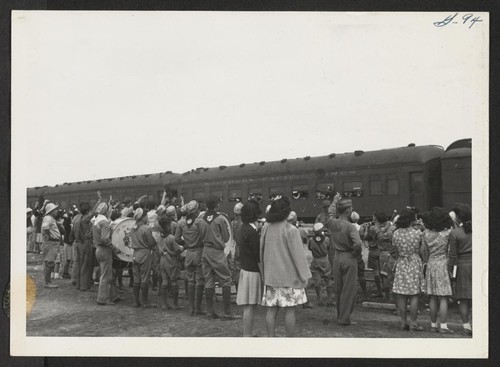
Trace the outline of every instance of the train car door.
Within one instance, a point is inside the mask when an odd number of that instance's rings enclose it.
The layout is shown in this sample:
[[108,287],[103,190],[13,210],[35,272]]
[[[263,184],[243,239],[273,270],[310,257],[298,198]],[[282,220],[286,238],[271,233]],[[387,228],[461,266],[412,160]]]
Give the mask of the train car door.
[[423,172],[410,172],[410,205],[419,208],[425,208],[424,202],[425,204],[424,197],[424,187]]

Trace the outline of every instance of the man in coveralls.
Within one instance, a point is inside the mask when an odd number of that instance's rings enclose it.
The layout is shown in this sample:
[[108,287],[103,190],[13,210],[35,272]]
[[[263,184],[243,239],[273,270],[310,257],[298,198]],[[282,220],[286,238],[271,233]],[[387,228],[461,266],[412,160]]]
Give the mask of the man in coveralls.
[[175,241],[186,249],[185,266],[188,283],[188,298],[191,315],[206,314],[201,310],[201,306],[205,283],[202,268],[202,255],[203,245],[201,237],[201,219],[198,218],[199,212],[199,204],[194,199],[186,205],[185,209],[187,213],[186,217],[180,219],[175,230]]
[[219,279],[222,290],[224,309],[223,319],[236,319],[242,317],[231,314],[231,274],[224,251],[226,242],[230,239],[230,234],[227,225],[227,221],[223,216],[224,214],[216,212],[220,198],[218,195],[211,194],[206,201],[207,209],[201,220],[201,231],[203,246],[202,264],[205,281],[205,290],[207,305],[207,314],[208,318],[216,319],[220,317],[214,312],[215,278],[216,275]]

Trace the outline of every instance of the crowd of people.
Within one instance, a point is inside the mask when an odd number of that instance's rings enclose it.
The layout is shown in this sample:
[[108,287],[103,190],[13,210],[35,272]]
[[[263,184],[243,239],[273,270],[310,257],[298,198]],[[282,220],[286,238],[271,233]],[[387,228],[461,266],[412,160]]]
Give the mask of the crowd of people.
[[[331,203],[326,199],[311,231],[297,224],[297,214],[292,211],[290,200],[286,195],[277,195],[262,212],[259,201],[252,199],[235,205],[232,222],[226,214],[218,211],[220,196],[210,194],[202,209],[197,201],[177,206],[168,203],[165,192],[160,204],[140,198],[135,202],[104,202],[99,192],[94,208],[86,201],[65,211],[60,210],[59,206],[41,197],[33,209],[27,208],[27,234],[28,252],[43,252],[45,288],[58,288],[53,279],[69,278],[78,291],[88,291],[98,283],[96,303],[107,307],[123,299],[123,266],[117,266],[122,249],[110,240],[118,218],[131,218],[136,222],[131,231],[132,264],[129,268],[130,285],[133,289],[134,306],[144,308],[159,307],[163,310],[181,310],[184,306],[179,301],[179,287],[184,286],[190,315],[205,315],[210,319],[238,319],[231,306],[231,286],[236,286],[236,303],[243,308],[243,336],[254,336],[253,325],[257,307],[266,306],[267,336],[274,337],[278,311],[284,308],[286,336],[295,336],[296,307],[313,308],[306,291],[309,285],[315,289],[316,307],[336,305],[337,324],[345,326],[355,324],[352,319],[359,284],[363,297],[367,298],[365,271],[371,269],[377,291],[376,297],[395,303],[400,317],[402,330],[423,331],[417,320],[419,305],[423,296],[429,298],[431,332],[454,333],[447,325],[448,302],[451,296],[458,300],[464,334],[471,335],[470,313],[472,294],[472,219],[470,206],[458,204],[449,212],[437,207],[423,213],[413,207],[407,207],[390,217],[380,211],[374,212],[372,220],[359,225],[360,215],[353,211],[352,200],[336,194]],[[219,315],[213,307],[217,284],[222,290],[223,312]],[[152,289],[158,289],[159,306],[148,299],[152,282]],[[326,300],[321,296],[326,287]],[[181,278],[181,267],[186,275]],[[368,258],[363,260],[364,249]]]

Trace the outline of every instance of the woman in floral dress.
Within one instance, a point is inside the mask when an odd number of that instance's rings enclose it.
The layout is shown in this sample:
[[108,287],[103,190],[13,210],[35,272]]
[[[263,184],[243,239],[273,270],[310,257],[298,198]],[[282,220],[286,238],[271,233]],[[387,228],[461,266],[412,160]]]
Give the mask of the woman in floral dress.
[[[398,252],[398,256],[396,264],[395,277],[392,289],[401,318],[403,330],[419,331],[423,331],[423,328],[417,324],[418,299],[423,287],[423,266],[421,258],[422,242],[422,232],[412,224],[416,221],[416,212],[406,208],[402,211],[395,224],[397,228],[393,235],[393,244],[396,248]],[[408,297],[410,300],[410,325],[407,321],[407,307]]]
[[[452,295],[452,291],[450,278],[448,270],[449,237],[453,224],[452,219],[444,209],[440,208],[435,208],[423,215],[424,224],[426,228],[423,235],[423,242],[427,248],[429,256],[428,259],[425,280],[425,291],[430,297],[431,332],[438,332],[448,334],[455,333],[447,327],[448,297]],[[440,327],[438,330],[437,320],[438,308],[439,307]]]
[[271,207],[266,216],[266,223],[262,229],[260,241],[260,259],[262,279],[265,286],[262,301],[262,305],[267,307],[266,322],[268,337],[275,337],[276,316],[280,308],[285,308],[285,327],[287,336],[292,337],[295,333],[295,306],[307,303],[306,290],[307,280],[312,277],[302,243],[298,229],[286,220],[291,211],[289,198],[285,196],[279,196],[273,200]]

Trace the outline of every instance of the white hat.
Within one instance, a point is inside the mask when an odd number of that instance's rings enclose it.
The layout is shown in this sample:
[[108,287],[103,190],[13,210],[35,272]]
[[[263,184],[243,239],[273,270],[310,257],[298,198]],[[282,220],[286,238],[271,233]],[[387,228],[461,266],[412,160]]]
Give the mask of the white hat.
[[156,214],[160,215],[162,213],[165,211],[166,211],[166,207],[163,205],[159,205],[156,211]]
[[47,215],[58,208],[59,208],[59,206],[52,203],[48,203],[45,207],[45,215]]
[[325,226],[321,223],[315,223],[313,226],[313,231],[316,232],[317,232],[321,231],[324,227]]
[[297,220],[297,216],[296,212],[292,211],[288,214],[287,221],[292,222],[296,221]]
[[358,213],[354,211],[351,214],[351,220],[355,223],[357,223],[359,221],[360,217]]
[[33,212],[32,211],[32,209],[28,207],[27,209],[27,213]]
[[176,210],[175,206],[171,205],[166,208],[166,215],[169,216],[174,216],[176,214]]
[[241,214],[241,210],[243,206],[244,205],[240,202],[238,202],[234,207],[234,213],[237,215]]

